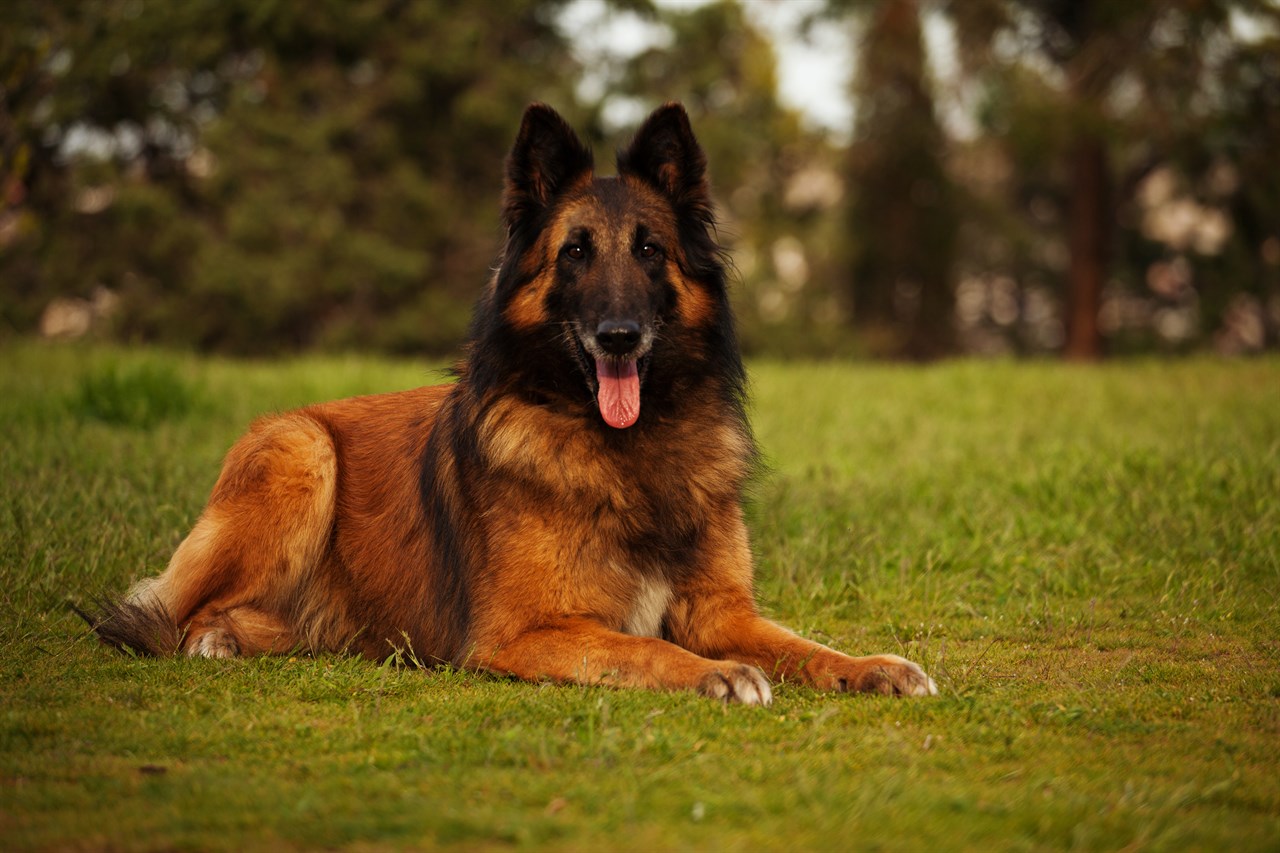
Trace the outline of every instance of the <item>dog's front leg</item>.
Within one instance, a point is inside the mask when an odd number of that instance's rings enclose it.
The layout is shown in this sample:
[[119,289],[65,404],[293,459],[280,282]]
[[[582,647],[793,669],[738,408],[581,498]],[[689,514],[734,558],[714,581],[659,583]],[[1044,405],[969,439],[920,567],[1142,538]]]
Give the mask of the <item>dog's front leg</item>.
[[792,680],[825,690],[919,696],[937,694],[936,684],[917,664],[896,655],[885,654],[853,657],[806,639],[758,615],[751,588],[751,557],[745,528],[739,516],[720,530],[720,536],[709,538],[704,554],[703,571],[688,579],[677,592],[666,617],[666,628],[671,641],[702,656],[738,660],[758,666],[775,681]]
[[657,638],[637,637],[610,630],[587,617],[560,617],[545,621],[508,636],[477,641],[470,666],[531,681],[544,680],[664,690],[691,690],[723,701],[768,705],[772,698],[768,680],[758,668],[735,660],[711,660]]
[[820,689],[844,692],[873,692],[896,695],[923,696],[937,694],[936,685],[917,664],[896,655],[885,654],[853,657],[801,637],[757,614],[753,608],[727,601],[717,604],[705,597],[698,597],[672,607],[673,617],[670,621],[674,640],[698,653],[738,660],[761,667],[775,681],[797,681]]

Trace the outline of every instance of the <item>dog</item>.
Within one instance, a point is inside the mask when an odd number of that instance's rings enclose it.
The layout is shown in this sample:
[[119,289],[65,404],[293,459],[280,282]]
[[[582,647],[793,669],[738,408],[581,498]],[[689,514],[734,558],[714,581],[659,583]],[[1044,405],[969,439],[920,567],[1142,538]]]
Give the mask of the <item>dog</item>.
[[774,682],[793,681],[824,690],[929,696],[937,687],[918,665],[895,655],[851,657],[801,637],[760,616],[753,597],[753,561],[741,498],[758,456],[745,412],[745,377],[728,299],[723,251],[717,243],[705,158],[683,107],[673,102],[652,112],[616,158],[616,176],[596,177],[592,154],[558,113],[541,103],[528,107],[506,164],[502,214],[506,234],[496,271],[478,301],[463,359],[451,384],[319,404],[258,420],[230,450],[204,511],[162,574],[83,615],[106,644],[144,654],[225,657],[297,652],[350,652],[380,661],[399,649],[415,659],[527,679],[694,692],[730,702],[768,706]]

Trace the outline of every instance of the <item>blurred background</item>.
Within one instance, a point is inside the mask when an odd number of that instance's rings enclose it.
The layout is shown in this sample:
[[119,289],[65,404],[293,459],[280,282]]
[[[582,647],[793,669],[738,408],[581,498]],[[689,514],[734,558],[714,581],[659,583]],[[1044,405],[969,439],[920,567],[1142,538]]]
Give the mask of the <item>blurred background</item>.
[[310,0],[11,0],[0,13],[0,337],[98,338],[255,355],[319,349],[443,355],[456,352],[497,250],[501,164],[526,103],[540,99],[558,108],[596,148],[601,171],[646,111],[669,99],[684,101],[706,151],[735,270],[735,304],[750,355],[927,359],[966,354],[1098,358],[1105,355],[1264,351],[1280,345],[1280,5],[1274,0],[667,0]]

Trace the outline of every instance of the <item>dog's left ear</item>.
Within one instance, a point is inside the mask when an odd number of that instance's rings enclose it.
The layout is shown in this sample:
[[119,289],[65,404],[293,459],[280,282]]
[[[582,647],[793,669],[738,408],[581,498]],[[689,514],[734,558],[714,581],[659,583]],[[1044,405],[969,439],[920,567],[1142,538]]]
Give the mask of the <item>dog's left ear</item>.
[[706,158],[693,133],[688,116],[682,104],[671,102],[653,111],[641,126],[628,146],[618,152],[617,165],[619,173],[630,174],[643,179],[659,190],[671,200],[678,213],[690,215],[704,222],[711,222],[710,190],[706,178]]

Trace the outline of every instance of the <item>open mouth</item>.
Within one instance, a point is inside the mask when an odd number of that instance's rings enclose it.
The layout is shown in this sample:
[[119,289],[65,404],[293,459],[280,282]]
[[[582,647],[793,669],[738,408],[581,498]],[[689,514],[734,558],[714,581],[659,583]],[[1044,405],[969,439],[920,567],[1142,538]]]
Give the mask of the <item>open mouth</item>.
[[578,360],[595,398],[602,418],[610,426],[616,429],[627,429],[639,419],[641,403],[641,386],[651,359],[650,350],[651,339],[648,334],[633,353],[627,356],[610,355],[601,351],[594,341],[580,333],[575,335]]

